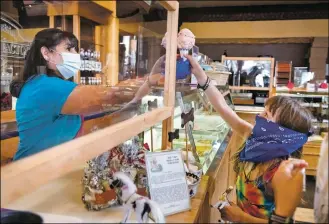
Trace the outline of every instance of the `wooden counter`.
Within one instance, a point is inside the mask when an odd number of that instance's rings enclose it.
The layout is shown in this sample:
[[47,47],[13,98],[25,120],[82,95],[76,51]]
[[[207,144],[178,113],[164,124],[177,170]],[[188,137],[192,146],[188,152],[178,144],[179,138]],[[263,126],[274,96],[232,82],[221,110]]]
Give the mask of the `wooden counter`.
[[[27,210],[47,216],[47,221],[52,222],[56,222],[57,215],[60,215],[63,222],[67,221],[68,223],[73,217],[75,221],[80,219],[82,223],[119,223],[123,216],[123,210],[119,207],[110,208],[99,211],[87,211],[81,199],[82,193],[81,179],[83,175],[83,167],[80,167],[68,174],[47,184],[31,193],[13,202],[6,208],[16,210]],[[196,196],[191,200],[192,210],[169,216],[165,219],[169,223],[203,223],[208,222],[209,216],[203,215],[209,204],[205,200],[208,187],[208,177],[204,175],[199,187]],[[135,222],[134,212],[128,223]],[[53,215],[54,220],[49,220],[49,215]]]

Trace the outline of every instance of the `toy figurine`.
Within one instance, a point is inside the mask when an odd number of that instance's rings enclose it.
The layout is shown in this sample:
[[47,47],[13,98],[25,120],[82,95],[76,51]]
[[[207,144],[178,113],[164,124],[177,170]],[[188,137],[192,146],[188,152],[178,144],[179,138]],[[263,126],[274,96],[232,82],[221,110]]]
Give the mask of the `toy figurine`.
[[[177,55],[176,70],[176,80],[182,80],[188,78],[191,74],[191,66],[189,61],[185,57],[195,44],[195,37],[193,33],[188,29],[187,30],[186,28],[181,30],[178,34],[177,39],[177,47],[180,53],[180,54]],[[166,33],[163,38],[161,44],[165,49],[167,45],[167,42],[168,34]],[[165,61],[164,59],[161,65],[161,74],[165,76]]]
[[148,223],[150,214],[152,215],[155,223],[165,223],[165,218],[161,209],[157,203],[153,201],[146,197],[144,197],[136,193],[137,192],[137,188],[133,181],[127,176],[121,172],[116,172],[113,177],[109,182],[111,189],[119,188],[121,193],[121,199],[124,205],[125,213],[122,223],[126,223],[130,217],[133,209],[136,213],[137,221],[140,223]]
[[180,57],[184,59],[184,61],[186,60],[185,56],[189,53],[187,52],[192,49],[192,48],[195,44],[195,37],[193,33],[188,29],[184,28],[178,33],[177,46],[180,52]]
[[[233,188],[232,186],[228,186],[230,187],[228,188],[224,191],[219,199],[219,200],[215,205],[211,205],[211,207],[216,208],[220,211],[220,210],[224,208],[225,206],[230,205],[230,203],[228,197],[231,192],[232,192]],[[223,220],[219,220],[220,224],[222,221]]]

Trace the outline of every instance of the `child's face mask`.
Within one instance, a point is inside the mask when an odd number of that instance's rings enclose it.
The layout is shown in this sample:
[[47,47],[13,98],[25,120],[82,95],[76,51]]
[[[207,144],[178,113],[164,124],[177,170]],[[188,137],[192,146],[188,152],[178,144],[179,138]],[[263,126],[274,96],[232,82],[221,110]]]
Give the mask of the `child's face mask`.
[[289,155],[303,146],[307,142],[308,138],[307,134],[297,132],[293,130],[283,127],[276,123],[266,119],[258,115],[256,118],[256,124],[254,127],[251,135],[246,142],[244,147],[240,153],[239,157],[241,161],[258,162],[264,162],[269,161],[273,159]]

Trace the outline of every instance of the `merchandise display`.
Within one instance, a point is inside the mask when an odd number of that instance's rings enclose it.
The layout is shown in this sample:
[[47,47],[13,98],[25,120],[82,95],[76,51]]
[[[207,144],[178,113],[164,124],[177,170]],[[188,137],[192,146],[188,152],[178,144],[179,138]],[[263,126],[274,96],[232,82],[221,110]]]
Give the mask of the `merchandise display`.
[[[173,148],[182,150],[183,161],[186,161],[187,150],[186,149],[186,140],[188,141],[187,147],[189,156],[188,160],[190,164],[195,165],[197,159],[193,153],[193,144],[195,144],[196,152],[202,167],[203,172],[205,174],[218,153],[224,153],[218,149],[221,148],[226,137],[231,130],[224,120],[218,115],[206,110],[209,102],[207,98],[197,89],[191,89],[191,87],[185,86],[177,86],[175,91],[181,93],[176,95],[176,104],[174,114],[174,129],[178,132],[179,138],[173,140]],[[178,103],[180,100],[184,103],[185,109],[190,108],[194,108],[194,118],[192,134],[192,140],[189,135],[187,140],[185,134],[185,129],[181,127],[181,118],[182,110]],[[161,138],[162,134],[161,131],[162,125],[158,124],[153,129],[154,148],[157,152],[161,147]],[[151,131],[149,130],[144,132],[144,141],[150,142]],[[232,108],[233,106],[230,94],[225,95],[225,99]],[[228,92],[228,86],[224,87],[217,86],[221,92]],[[155,95],[159,94],[158,102],[162,100],[161,91],[153,94]],[[146,96],[143,101],[153,100],[152,96]]]
[[[114,173],[120,171],[126,173],[136,183],[138,187],[142,189],[146,187],[145,182],[146,175],[145,170],[145,162],[144,158],[146,150],[142,145],[138,137],[134,137],[134,138],[118,146],[87,162],[84,176],[82,180],[83,188],[83,193],[82,200],[88,210],[96,210],[96,211],[116,205],[122,204],[122,201],[116,195],[114,191],[109,189],[108,184]],[[121,192],[115,192],[118,194]]]

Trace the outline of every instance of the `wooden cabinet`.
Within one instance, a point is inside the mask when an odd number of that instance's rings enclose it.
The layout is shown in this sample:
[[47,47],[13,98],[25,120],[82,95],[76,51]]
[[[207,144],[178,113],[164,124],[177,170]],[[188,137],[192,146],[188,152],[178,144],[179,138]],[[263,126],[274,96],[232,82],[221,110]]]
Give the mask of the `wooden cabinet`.
[[309,175],[316,176],[316,172],[319,158],[320,154],[321,142],[317,141],[313,141],[315,142],[308,142],[304,145],[303,150],[303,154],[302,159],[303,159],[307,161],[309,165],[307,169],[306,170],[306,174]]

